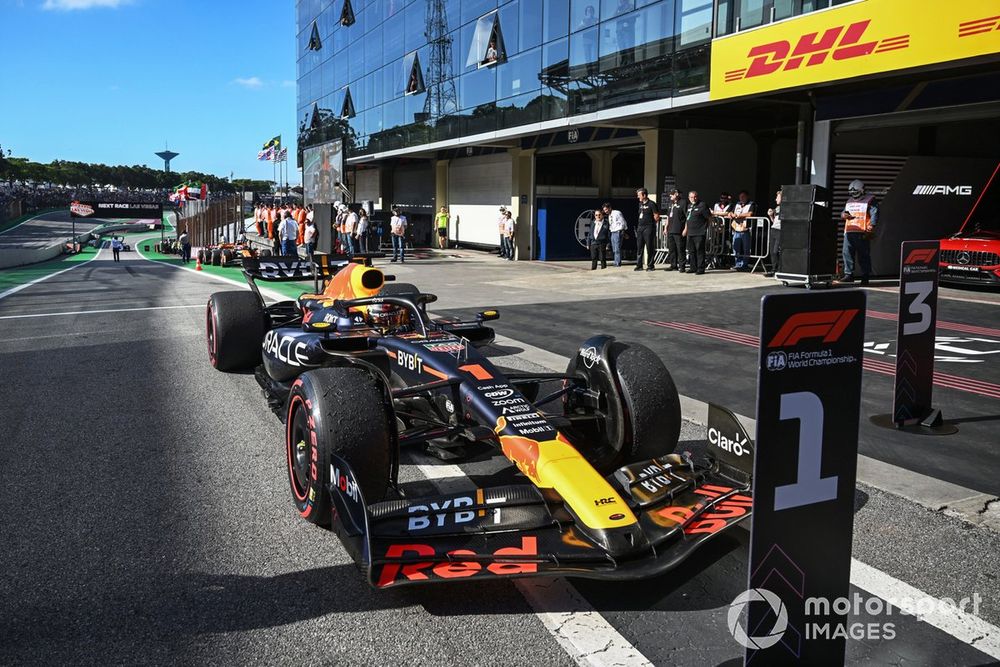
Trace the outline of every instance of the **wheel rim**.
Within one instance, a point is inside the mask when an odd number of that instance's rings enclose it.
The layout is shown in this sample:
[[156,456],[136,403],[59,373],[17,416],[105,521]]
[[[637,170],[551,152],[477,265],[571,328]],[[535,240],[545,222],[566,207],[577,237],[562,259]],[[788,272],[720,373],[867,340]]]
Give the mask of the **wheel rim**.
[[210,360],[213,366],[217,366],[217,341],[214,312],[214,308],[210,304],[207,310],[207,319],[206,323],[207,337],[207,343]]
[[298,501],[305,501],[310,487],[310,460],[309,451],[306,441],[309,435],[307,411],[300,397],[294,395],[289,411],[288,423],[286,437],[286,445],[289,469],[289,475],[293,493]]

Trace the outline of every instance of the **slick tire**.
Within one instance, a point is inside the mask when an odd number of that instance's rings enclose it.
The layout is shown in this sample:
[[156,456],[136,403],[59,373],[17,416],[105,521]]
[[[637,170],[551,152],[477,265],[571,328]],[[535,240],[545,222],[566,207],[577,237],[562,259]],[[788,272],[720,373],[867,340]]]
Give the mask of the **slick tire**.
[[323,368],[305,372],[293,383],[286,409],[286,456],[293,503],[302,518],[318,526],[328,526],[331,520],[329,486],[331,454],[336,454],[350,464],[366,504],[383,500],[389,484],[394,459],[393,452],[398,445],[395,416],[388,393],[372,373],[360,368]]
[[221,265],[226,266],[230,264],[233,260],[234,256],[233,251],[228,249],[224,249],[221,253]]
[[272,255],[272,251],[269,249],[264,249],[260,250],[258,254],[260,258],[265,258],[273,256]]
[[210,258],[206,256],[206,251],[203,249],[199,249],[197,253],[197,258],[199,263],[206,264]]
[[681,419],[679,395],[671,375],[659,357],[647,347],[637,344],[614,341],[609,345],[607,357],[610,373],[599,363],[590,368],[578,361],[579,357],[572,359],[566,372],[585,375],[589,389],[597,389],[602,395],[600,410],[605,417],[603,430],[594,429],[581,435],[581,452],[596,469],[604,475],[623,465],[647,460],[674,452],[679,439]]
[[252,369],[261,363],[262,343],[268,327],[268,322],[261,302],[257,295],[249,291],[215,292],[209,299],[206,312],[206,333],[210,363],[218,370],[225,372],[244,371]]
[[211,264],[214,266],[222,266],[222,251],[217,249],[211,250]]

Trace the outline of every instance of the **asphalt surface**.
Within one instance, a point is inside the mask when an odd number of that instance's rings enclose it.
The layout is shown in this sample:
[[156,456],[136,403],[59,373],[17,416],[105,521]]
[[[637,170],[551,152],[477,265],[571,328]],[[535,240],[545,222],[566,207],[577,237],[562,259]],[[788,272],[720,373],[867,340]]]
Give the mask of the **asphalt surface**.
[[68,241],[72,236],[74,229],[77,235],[83,234],[108,221],[96,219],[76,219],[75,226],[68,210],[46,213],[14,227],[0,234],[0,248],[11,248],[40,249],[52,246],[54,240],[64,239]]
[[[295,664],[464,664],[557,665],[574,663],[512,581],[375,591],[369,589],[334,537],[299,520],[292,507],[282,448],[282,426],[269,412],[251,375],[217,373],[208,366],[204,337],[204,303],[211,292],[231,286],[129,253],[116,265],[105,250],[98,259],[0,300],[0,365],[9,381],[0,385],[0,401],[6,433],[0,450],[3,576],[0,580],[0,664],[212,663]],[[742,651],[728,635],[725,618],[730,601],[745,588],[747,532],[738,529],[705,547],[696,558],[665,577],[637,583],[572,582],[585,601],[583,609],[555,599],[555,613],[595,609],[618,633],[654,664],[718,664],[739,659]],[[931,594],[958,598],[978,592],[984,601],[979,614],[992,624],[1000,624],[1000,586],[990,557],[1000,552],[999,536],[872,489],[859,489],[854,557]],[[848,642],[849,661],[870,664],[987,665],[990,657],[913,617],[900,617],[896,640]],[[560,354],[593,331],[594,323],[578,310],[600,313],[612,323],[630,316],[601,301],[581,308],[566,302],[505,309],[502,332]],[[437,487],[502,482],[514,473],[487,450],[470,450],[471,461],[460,466],[468,478],[434,483]],[[424,470],[404,464],[400,477],[416,493],[432,491]],[[533,369],[513,348],[495,348],[489,352],[503,367]],[[709,355],[738,364],[750,349],[718,341]],[[704,445],[702,427],[687,423],[680,447],[697,452]],[[672,369],[685,360],[682,350],[659,349]],[[674,372],[683,393],[693,393],[685,376]],[[530,319],[549,319],[547,338]],[[90,310],[171,308],[99,313]],[[752,400],[751,392],[734,391],[738,399]],[[737,412],[753,412],[733,401]]]

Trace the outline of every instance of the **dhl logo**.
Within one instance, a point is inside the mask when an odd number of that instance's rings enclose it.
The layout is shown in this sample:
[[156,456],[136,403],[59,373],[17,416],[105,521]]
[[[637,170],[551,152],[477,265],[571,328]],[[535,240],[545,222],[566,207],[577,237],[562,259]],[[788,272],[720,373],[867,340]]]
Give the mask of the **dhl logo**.
[[1000,31],[1000,15],[959,23],[958,30],[958,34],[959,38],[972,36],[995,31]]
[[780,72],[821,65],[829,60],[842,61],[910,47],[910,35],[906,34],[879,40],[863,41],[871,22],[871,18],[853,23],[832,27],[821,32],[809,32],[800,36],[794,46],[789,40],[781,40],[751,47],[746,56],[752,60],[748,67],[726,71],[724,79],[726,83]]

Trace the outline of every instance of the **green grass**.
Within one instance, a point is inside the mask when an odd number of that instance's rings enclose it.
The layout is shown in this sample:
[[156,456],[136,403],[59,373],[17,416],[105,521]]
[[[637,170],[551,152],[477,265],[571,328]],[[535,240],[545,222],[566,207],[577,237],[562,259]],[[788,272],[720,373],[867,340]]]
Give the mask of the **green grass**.
[[97,250],[86,246],[78,255],[62,255],[51,260],[31,265],[0,270],[0,292],[28,283],[32,281],[71,267],[75,265],[92,259],[96,254]]
[[[159,241],[159,237],[144,237],[133,243],[133,249],[138,251],[140,255],[150,260],[185,268],[195,269],[196,262],[193,258],[189,265],[184,265],[178,255],[159,253],[154,250],[154,244]],[[294,299],[304,292],[312,292],[314,287],[312,281],[278,282],[271,282],[260,280],[257,284],[263,289],[268,289]],[[203,273],[224,277],[244,284],[245,280],[241,267],[223,267],[203,264]],[[150,247],[148,253],[143,249],[148,245]]]

